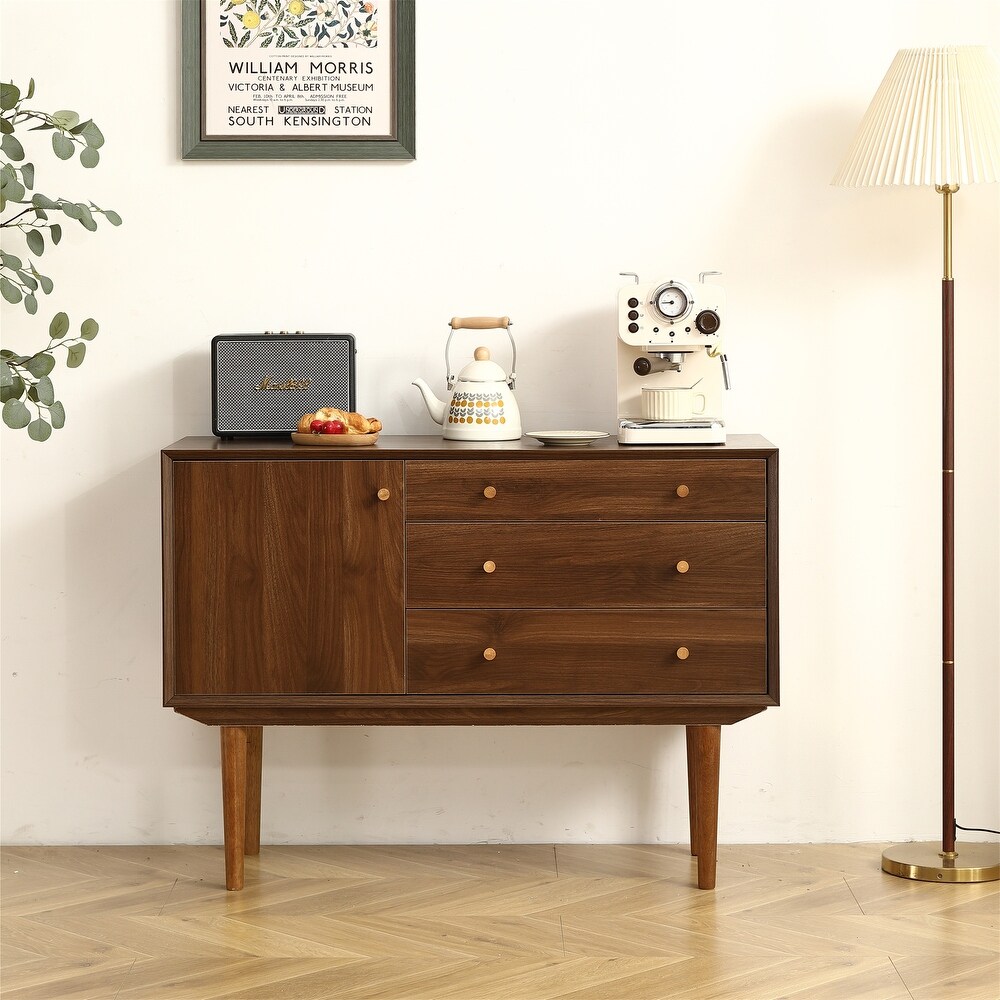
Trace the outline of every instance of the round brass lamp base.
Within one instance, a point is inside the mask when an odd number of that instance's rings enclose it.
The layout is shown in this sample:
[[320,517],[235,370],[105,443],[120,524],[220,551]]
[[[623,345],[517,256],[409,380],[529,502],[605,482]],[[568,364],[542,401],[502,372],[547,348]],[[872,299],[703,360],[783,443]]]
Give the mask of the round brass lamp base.
[[957,844],[955,857],[944,856],[940,842],[914,842],[892,846],[882,853],[882,870],[894,876],[932,882],[973,883],[1000,880],[1000,844],[990,843]]

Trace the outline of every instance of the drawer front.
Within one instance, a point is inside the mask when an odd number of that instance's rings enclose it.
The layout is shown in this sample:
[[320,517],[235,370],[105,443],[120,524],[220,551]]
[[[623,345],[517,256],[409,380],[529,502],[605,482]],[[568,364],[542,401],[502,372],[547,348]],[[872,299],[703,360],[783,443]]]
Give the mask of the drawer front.
[[765,612],[761,610],[731,611],[641,612],[611,611],[412,611],[407,614],[407,691],[411,694],[760,694],[766,692]]
[[522,521],[559,520],[632,521],[659,520],[707,521],[712,520],[759,521],[765,520],[765,462],[761,460],[636,460],[618,461],[572,460],[481,462],[408,461],[406,515],[409,521]]
[[640,525],[627,523],[531,524],[408,524],[407,529],[407,608],[579,608],[765,607],[765,526],[761,523],[657,523]]

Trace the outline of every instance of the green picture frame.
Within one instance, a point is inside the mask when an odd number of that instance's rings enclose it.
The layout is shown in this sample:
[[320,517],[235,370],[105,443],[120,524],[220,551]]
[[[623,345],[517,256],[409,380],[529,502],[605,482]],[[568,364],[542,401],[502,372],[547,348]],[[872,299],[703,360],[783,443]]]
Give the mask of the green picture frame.
[[415,156],[415,0],[392,0],[392,133],[390,137],[356,138],[318,138],[314,137],[272,138],[229,138],[207,137],[204,130],[205,76],[203,25],[204,0],[181,0],[182,64],[182,159],[230,160],[253,159],[276,160],[311,159],[389,160],[413,160]]

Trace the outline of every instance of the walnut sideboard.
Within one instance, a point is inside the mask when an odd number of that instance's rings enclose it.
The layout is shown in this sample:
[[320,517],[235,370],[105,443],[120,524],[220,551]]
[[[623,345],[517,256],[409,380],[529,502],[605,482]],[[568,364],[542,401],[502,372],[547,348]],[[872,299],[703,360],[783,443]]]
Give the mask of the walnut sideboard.
[[715,887],[721,728],[778,705],[778,452],[761,437],[739,435],[720,446],[619,446],[614,439],[582,448],[553,448],[530,441],[478,444],[419,437],[383,437],[371,448],[310,448],[286,441],[183,439],[162,452],[164,605],[164,706],[221,730],[226,885],[242,889],[244,855],[259,852],[262,727],[273,725],[685,725],[691,842],[701,888]]

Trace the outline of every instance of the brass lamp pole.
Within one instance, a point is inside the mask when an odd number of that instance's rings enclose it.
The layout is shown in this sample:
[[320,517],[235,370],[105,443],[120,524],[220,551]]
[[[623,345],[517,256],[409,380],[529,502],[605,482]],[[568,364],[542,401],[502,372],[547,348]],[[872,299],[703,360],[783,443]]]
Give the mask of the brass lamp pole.
[[853,145],[832,183],[843,186],[932,185],[943,197],[944,272],[942,283],[942,839],[939,843],[908,843],[887,848],[882,855],[882,870],[900,877],[937,882],[980,882],[1000,879],[1000,844],[956,844],[955,793],[954,531],[954,285],[952,252],[953,198],[960,184],[1000,181],[1000,63],[990,50],[973,45],[901,50],[894,59],[861,124]]

